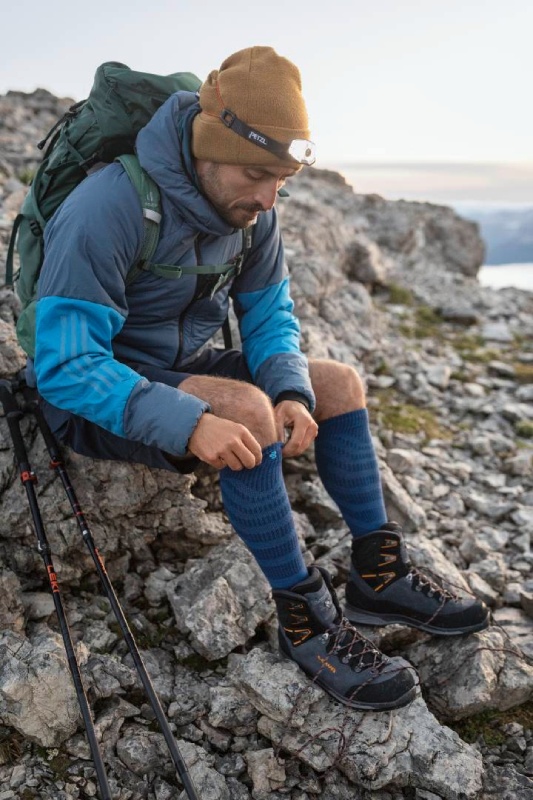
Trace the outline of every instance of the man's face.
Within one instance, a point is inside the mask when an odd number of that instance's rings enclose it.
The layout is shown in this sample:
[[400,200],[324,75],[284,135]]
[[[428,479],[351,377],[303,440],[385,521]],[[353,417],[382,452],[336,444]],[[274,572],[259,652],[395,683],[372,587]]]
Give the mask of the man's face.
[[273,167],[229,165],[196,159],[196,167],[202,192],[215,208],[220,216],[234,228],[246,228],[255,222],[259,212],[271,209],[275,202],[278,191],[292,175],[296,174],[297,170],[285,167],[277,168]]

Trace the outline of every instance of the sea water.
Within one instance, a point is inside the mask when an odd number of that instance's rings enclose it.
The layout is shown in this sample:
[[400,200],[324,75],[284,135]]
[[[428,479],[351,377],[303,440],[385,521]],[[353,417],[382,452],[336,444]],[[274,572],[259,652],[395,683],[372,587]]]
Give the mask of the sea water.
[[483,266],[478,273],[478,278],[481,284],[485,286],[497,289],[508,287],[512,287],[525,290],[533,291],[533,263],[519,263],[517,264],[511,264]]

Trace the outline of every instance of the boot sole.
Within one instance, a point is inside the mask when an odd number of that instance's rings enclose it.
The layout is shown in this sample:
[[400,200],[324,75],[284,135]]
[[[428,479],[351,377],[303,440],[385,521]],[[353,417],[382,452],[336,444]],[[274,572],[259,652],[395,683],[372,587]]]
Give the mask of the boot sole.
[[459,628],[446,629],[416,620],[410,617],[394,614],[386,614],[380,615],[370,612],[362,611],[346,604],[345,609],[345,615],[351,622],[373,626],[385,626],[391,624],[403,624],[426,632],[443,636],[452,636],[476,632],[486,629],[489,625],[489,621],[488,617],[484,620],[476,624]]
[[396,709],[408,705],[415,699],[417,692],[416,684],[405,693],[395,700],[379,704],[377,703],[366,703],[350,699],[338,694],[322,683],[315,677],[308,675],[311,680],[328,694],[345,706],[358,710],[367,711],[384,711]]

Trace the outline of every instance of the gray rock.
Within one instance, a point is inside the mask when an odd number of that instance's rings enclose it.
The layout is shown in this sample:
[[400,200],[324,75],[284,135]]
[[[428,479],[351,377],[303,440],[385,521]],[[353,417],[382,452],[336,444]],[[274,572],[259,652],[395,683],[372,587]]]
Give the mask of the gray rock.
[[117,743],[117,755],[127,768],[141,777],[150,772],[168,774],[171,769],[169,763],[170,757],[162,734],[149,731],[143,727],[135,725],[123,729],[123,734]]
[[355,785],[376,789],[391,785],[420,787],[436,791],[448,800],[477,797],[481,786],[482,763],[478,753],[460,740],[456,734],[438,724],[420,698],[390,715],[349,711],[329,698],[303,676],[293,663],[279,661],[273,656],[255,649],[241,661],[235,673],[235,682],[263,715],[259,722],[259,731],[275,744],[294,754],[320,773],[335,763]]
[[270,599],[270,589],[258,566],[249,552],[239,540],[226,545],[215,547],[204,560],[193,563],[187,571],[171,582],[168,592],[168,597],[174,612],[178,629],[190,633],[193,646],[201,654],[209,659],[220,659],[236,647],[245,643],[253,634],[258,624],[265,621],[272,613],[273,609]]
[[[11,726],[25,737],[45,747],[55,747],[74,733],[80,719],[80,712],[76,694],[68,669],[66,655],[60,636],[47,630],[28,639],[18,633],[7,631],[0,633],[0,719],[2,724]],[[83,647],[77,654],[83,656]]]
[[348,278],[366,284],[383,284],[386,279],[386,266],[383,259],[383,255],[375,242],[363,235],[358,235],[345,251],[343,263],[341,264],[341,268],[346,274]]
[[416,469],[424,464],[425,458],[419,451],[400,448],[392,448],[387,455],[387,462],[389,466],[394,474],[405,474],[414,473]]
[[516,643],[509,640],[499,627],[491,629],[465,637],[449,637],[445,640],[435,639],[415,644],[407,649],[407,657],[417,669],[429,700],[444,719],[461,719],[488,709],[504,710],[523,703],[530,697],[533,687],[533,667],[526,662]]
[[253,784],[253,788],[252,797],[256,800],[265,800],[270,797],[270,793],[279,789],[283,788],[286,776],[282,759],[277,758],[272,748],[253,751],[246,754],[246,759],[248,766],[248,771]]
[[21,598],[25,613],[29,620],[38,620],[46,618],[50,616],[54,613],[55,609],[53,598],[51,593],[39,592],[23,592]]
[[528,777],[519,773],[511,766],[505,766],[501,768],[496,768],[489,765],[484,775],[484,788],[480,800],[530,800],[533,796],[533,781]]
[[399,522],[407,532],[420,529],[424,527],[426,523],[426,515],[422,507],[410,498],[388,466],[384,465],[381,470],[381,474],[385,503],[389,519],[395,520]]
[[0,630],[11,630],[17,632],[22,631],[25,623],[24,618],[24,606],[22,601],[21,588],[20,582],[16,574],[6,569],[0,569]]
[[[199,796],[203,800],[231,800],[230,791],[225,779],[209,763],[209,758],[203,749],[189,742],[181,740],[177,742],[189,772],[190,776]],[[188,800],[184,790],[176,800]]]
[[210,709],[208,718],[211,725],[227,729],[240,736],[244,736],[255,732],[257,725],[257,710],[238,689],[233,686],[228,681],[210,688]]
[[435,365],[426,368],[426,376],[428,381],[431,385],[443,390],[448,387],[452,373],[452,369],[447,365]]
[[501,321],[502,322],[488,322],[482,326],[482,337],[488,341],[492,341],[504,343],[513,342],[513,335],[509,327],[505,322]]

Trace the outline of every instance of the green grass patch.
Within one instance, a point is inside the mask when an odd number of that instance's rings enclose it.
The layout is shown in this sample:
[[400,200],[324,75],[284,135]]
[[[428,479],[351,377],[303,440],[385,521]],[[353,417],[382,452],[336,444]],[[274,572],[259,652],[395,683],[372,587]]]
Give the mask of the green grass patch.
[[526,729],[533,730],[533,699],[520,706],[504,711],[487,710],[469,718],[451,723],[447,723],[449,727],[456,731],[463,740],[469,743],[475,743],[481,735],[488,746],[497,746],[503,744],[508,737],[503,730],[503,726],[513,722],[518,723]]
[[186,667],[192,671],[200,673],[209,670],[214,670],[217,666],[227,667],[227,657],[217,660],[209,660],[197,653],[193,653],[183,658],[178,659],[179,664]]
[[515,430],[518,436],[527,439],[533,438],[533,421],[522,420],[515,423]]
[[0,735],[0,764],[7,764],[12,765],[19,762],[23,754],[25,741],[23,736],[17,732],[9,728],[2,728]]
[[499,351],[485,347],[485,341],[482,336],[478,335],[464,333],[456,336],[450,339],[450,343],[461,356],[466,361],[483,364],[501,357],[501,353]]
[[409,320],[403,320],[399,326],[399,332],[407,338],[425,339],[429,338],[442,340],[444,336],[441,325],[444,321],[438,312],[428,306],[421,305],[416,308],[413,318]]
[[[135,641],[140,649],[147,650],[160,647],[169,633],[168,629],[161,625],[159,626],[152,626],[152,629],[148,629],[142,630],[134,629]],[[109,623],[109,629],[120,638],[123,636],[121,628],[118,622],[113,621]]]
[[392,283],[387,286],[388,294],[388,303],[395,305],[404,305],[411,306],[415,303],[413,294],[410,290],[397,284]]
[[514,362],[512,365],[515,371],[515,376],[517,381],[524,384],[529,384],[533,383],[533,364],[526,364],[519,362]]
[[495,746],[503,744],[506,739],[506,735],[500,728],[500,721],[498,716],[498,712],[490,711],[485,711],[469,718],[448,724],[464,741],[471,744],[477,741],[481,735],[485,743],[490,746]]
[[70,758],[63,754],[56,754],[49,762],[50,768],[54,771],[55,775],[59,777],[64,780],[68,773],[68,769],[73,762]]
[[390,376],[391,372],[389,364],[383,359],[372,369],[372,374],[377,377],[380,376]]
[[418,407],[412,404],[401,402],[395,392],[388,390],[378,390],[373,393],[379,400],[379,404],[370,411],[377,415],[379,424],[396,433],[407,434],[424,434],[425,440],[436,439],[450,440],[453,436],[452,431],[440,424],[438,418],[431,410]]

